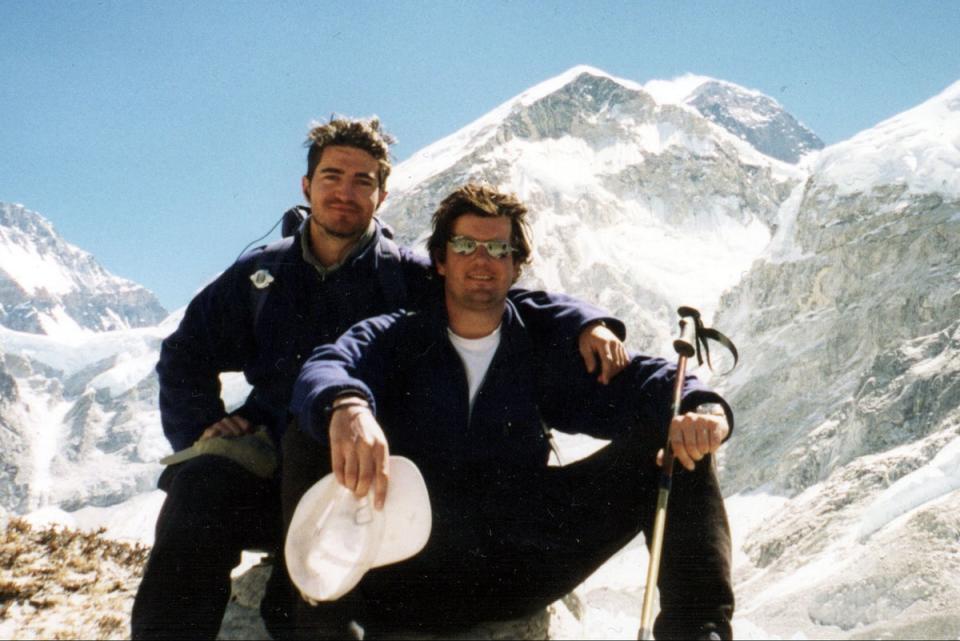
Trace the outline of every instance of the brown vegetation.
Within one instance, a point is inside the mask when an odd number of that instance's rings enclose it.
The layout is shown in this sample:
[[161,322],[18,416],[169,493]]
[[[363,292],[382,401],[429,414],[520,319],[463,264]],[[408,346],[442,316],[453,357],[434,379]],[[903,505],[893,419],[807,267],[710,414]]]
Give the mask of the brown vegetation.
[[33,638],[79,638],[100,639],[129,637],[129,612],[149,549],[141,545],[132,545],[106,539],[102,529],[95,532],[83,532],[58,526],[35,528],[22,519],[11,517],[0,535],[0,638],[28,639]]

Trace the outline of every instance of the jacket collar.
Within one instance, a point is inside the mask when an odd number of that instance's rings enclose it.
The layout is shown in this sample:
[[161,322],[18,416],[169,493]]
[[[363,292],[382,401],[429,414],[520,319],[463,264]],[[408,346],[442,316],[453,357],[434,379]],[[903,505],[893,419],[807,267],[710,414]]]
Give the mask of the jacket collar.
[[[530,343],[525,324],[513,303],[507,298],[501,322],[501,348],[497,351],[503,350],[505,346],[512,351],[525,350],[529,347]],[[424,328],[434,336],[441,337],[445,341],[449,342],[447,331],[450,323],[443,298],[429,306],[423,313],[428,328]]]
[[383,224],[376,218],[371,219],[370,225],[350,252],[343,260],[328,267],[322,265],[313,254],[310,245],[308,227],[310,223],[309,210],[307,210],[307,217],[301,224],[298,230],[298,242],[301,248],[303,260],[317,271],[321,277],[326,278],[343,266],[361,259],[376,245],[374,241],[382,232]]

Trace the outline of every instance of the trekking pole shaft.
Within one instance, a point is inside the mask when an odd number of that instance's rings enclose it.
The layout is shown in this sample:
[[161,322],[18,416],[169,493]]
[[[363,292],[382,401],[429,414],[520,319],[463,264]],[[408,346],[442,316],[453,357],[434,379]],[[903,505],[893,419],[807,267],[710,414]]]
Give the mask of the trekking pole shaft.
[[[649,561],[641,613],[640,629],[637,636],[641,640],[652,639],[652,629],[651,625],[654,594],[658,579],[666,520],[666,513],[672,479],[674,457],[668,430],[667,442],[664,447],[663,462],[660,477],[660,485],[653,529],[649,549]],[[687,357],[682,351],[679,357],[673,396],[672,417],[679,416]]]
[[641,615],[641,624],[638,636],[638,640],[645,640],[652,639],[652,630],[651,626],[654,592],[658,577],[663,538],[663,533],[665,528],[666,508],[669,495],[668,491],[661,489],[658,494],[658,500],[654,526],[654,531],[650,548],[650,554]]

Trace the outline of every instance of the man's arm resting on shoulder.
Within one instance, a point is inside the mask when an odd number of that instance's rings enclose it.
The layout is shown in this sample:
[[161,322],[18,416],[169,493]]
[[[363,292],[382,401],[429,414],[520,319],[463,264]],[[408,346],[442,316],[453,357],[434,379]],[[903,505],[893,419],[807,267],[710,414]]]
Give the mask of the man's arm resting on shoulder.
[[[607,385],[626,365],[628,358],[623,342],[627,333],[624,324],[598,307],[564,294],[550,293],[514,287],[509,290],[508,295],[529,328],[560,349],[565,349],[576,337],[578,349],[589,374],[599,370],[598,380]],[[442,282],[431,269],[429,260],[401,247],[411,308],[420,309],[443,294]]]
[[623,341],[626,335],[625,325],[596,306],[564,294],[551,293],[513,288],[508,295],[531,331],[537,335],[543,344],[551,345],[557,349],[566,349],[576,338],[576,345],[588,373],[599,371],[597,380],[606,385],[627,365],[629,360]]

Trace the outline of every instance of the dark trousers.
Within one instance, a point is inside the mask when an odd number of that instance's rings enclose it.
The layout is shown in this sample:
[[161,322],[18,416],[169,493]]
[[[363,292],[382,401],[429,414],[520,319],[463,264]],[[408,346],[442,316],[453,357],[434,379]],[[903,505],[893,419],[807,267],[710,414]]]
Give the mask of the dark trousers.
[[230,571],[240,563],[242,550],[259,549],[275,554],[275,563],[261,610],[269,629],[282,628],[290,606],[289,582],[280,551],[281,517],[278,480],[259,478],[231,460],[207,454],[168,468],[161,475],[158,485],[168,493],[157,521],[155,539],[132,609],[131,626],[132,639],[214,639],[219,631],[231,590]]
[[[536,612],[574,589],[642,530],[650,541],[657,498],[659,471],[654,462],[657,445],[645,442],[637,430],[583,460],[561,468],[546,467],[505,476],[476,478],[454,489],[429,487],[434,517],[433,529],[427,547],[413,559],[369,571],[355,589],[336,603],[312,607],[299,598],[294,610],[295,624],[305,637],[354,617],[365,625],[379,621],[414,629],[466,625],[480,621],[510,619]],[[730,572],[731,547],[728,523],[712,459],[701,460],[693,473],[677,468],[671,492],[659,582],[661,610],[653,627],[657,639],[706,637],[712,632],[730,639],[734,600]],[[289,523],[296,503],[309,486],[329,470],[329,453],[292,425],[283,441],[284,471],[282,493],[285,523]],[[638,587],[645,576],[646,567],[635,569]]]

